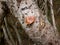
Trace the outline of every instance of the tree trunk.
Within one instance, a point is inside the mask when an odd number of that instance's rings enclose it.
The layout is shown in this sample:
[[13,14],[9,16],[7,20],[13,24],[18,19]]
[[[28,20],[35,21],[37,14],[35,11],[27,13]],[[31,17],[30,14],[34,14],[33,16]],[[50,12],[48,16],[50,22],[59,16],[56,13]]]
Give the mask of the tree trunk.
[[[37,3],[35,2],[37,1],[31,0],[21,0],[21,2],[19,3],[15,0],[7,0],[6,2],[8,7],[10,11],[11,12],[7,15],[11,15],[15,16],[15,19],[16,17],[19,21],[19,25],[20,23],[22,27],[25,32],[29,37],[31,39],[32,39],[33,42],[37,44],[35,45],[41,45],[39,44],[44,45],[60,45],[59,42],[60,44],[59,34],[57,30],[52,26],[48,20],[46,15],[48,14],[45,14],[44,16],[43,11],[44,9],[41,10],[41,8],[39,8]],[[35,17],[30,21],[32,21],[33,19],[35,20],[31,23],[27,23],[26,21],[27,21],[26,17],[27,18],[30,16]],[[21,42],[19,40],[17,41]],[[20,38],[19,36],[18,40],[19,38]],[[44,4],[44,1],[43,2]],[[46,7],[45,6],[45,8],[46,8]],[[46,11],[46,13],[47,13],[47,12]],[[31,18],[32,17],[30,17],[30,18]],[[7,17],[7,19],[8,19],[8,18]],[[13,18],[12,17],[12,19],[13,19]],[[8,22],[9,22],[9,21],[8,20]],[[15,29],[14,28],[14,30],[15,30]],[[16,34],[17,34],[17,33],[16,32]]]

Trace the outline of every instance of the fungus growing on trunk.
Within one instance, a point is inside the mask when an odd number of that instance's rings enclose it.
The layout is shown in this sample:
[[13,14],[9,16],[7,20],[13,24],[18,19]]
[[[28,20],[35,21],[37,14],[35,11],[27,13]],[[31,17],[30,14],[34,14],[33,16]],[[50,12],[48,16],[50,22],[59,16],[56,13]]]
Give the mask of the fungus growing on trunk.
[[27,16],[25,19],[26,24],[32,24],[35,20],[35,16]]

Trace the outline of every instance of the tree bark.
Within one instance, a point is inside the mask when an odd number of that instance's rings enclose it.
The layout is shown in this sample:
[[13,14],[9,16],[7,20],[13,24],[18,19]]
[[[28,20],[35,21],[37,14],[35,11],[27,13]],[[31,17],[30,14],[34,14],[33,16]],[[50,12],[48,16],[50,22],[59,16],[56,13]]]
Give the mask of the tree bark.
[[[35,1],[31,0],[21,0],[20,5],[19,3],[19,7],[18,5],[17,7],[18,3],[16,0],[7,0],[7,2],[6,2],[10,11],[10,13],[16,17],[19,21],[19,22],[22,26],[22,27],[27,35],[28,35],[31,40],[32,38],[32,41],[39,45],[41,44],[42,45],[60,45],[60,43],[59,34],[57,30],[55,29],[54,28],[50,23],[48,20],[46,15],[44,16],[41,9],[40,9]],[[25,18],[29,16],[34,16],[35,17],[35,21],[31,24],[26,24],[25,20],[27,19]],[[15,30],[15,29],[14,28],[14,30]]]

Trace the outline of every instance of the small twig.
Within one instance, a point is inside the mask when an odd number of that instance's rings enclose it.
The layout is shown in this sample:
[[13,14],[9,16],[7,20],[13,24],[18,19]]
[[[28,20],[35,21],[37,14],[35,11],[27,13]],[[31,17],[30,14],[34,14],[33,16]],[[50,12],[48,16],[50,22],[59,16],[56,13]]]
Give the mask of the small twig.
[[59,11],[60,13],[60,8],[58,9],[56,14],[58,15]]
[[4,19],[6,29],[11,40],[13,44],[14,45],[15,45],[13,38],[8,28],[7,21],[6,20],[6,16]]
[[2,26],[3,30],[6,40],[7,41],[9,45],[13,45],[12,44],[9,39],[5,28],[6,27]]
[[21,39],[19,34],[18,31],[14,25],[11,26],[14,28],[14,29],[16,33],[19,43],[19,45],[22,45]]
[[49,1],[50,5],[51,13],[53,23],[53,27],[56,29],[57,29],[56,26],[55,19],[54,15],[53,6],[52,0]]

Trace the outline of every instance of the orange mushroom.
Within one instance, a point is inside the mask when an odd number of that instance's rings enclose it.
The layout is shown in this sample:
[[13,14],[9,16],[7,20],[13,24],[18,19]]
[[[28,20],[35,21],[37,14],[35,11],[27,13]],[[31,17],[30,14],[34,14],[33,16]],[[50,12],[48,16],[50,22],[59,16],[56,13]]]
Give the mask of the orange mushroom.
[[25,18],[26,24],[32,24],[35,20],[35,16],[28,16]]

